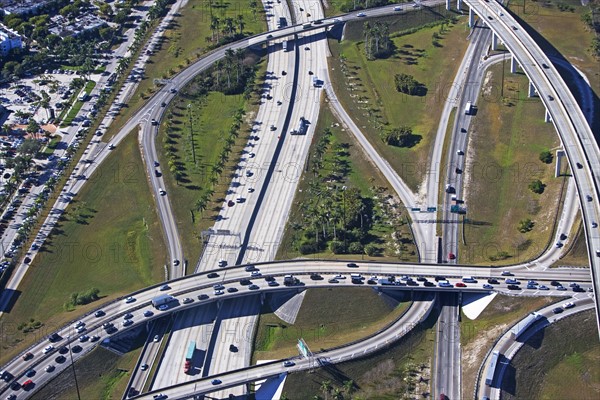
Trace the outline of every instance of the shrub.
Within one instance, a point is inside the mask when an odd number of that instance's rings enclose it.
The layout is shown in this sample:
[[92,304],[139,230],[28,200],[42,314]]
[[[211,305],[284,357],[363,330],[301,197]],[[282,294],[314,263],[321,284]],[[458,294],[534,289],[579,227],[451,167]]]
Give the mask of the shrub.
[[346,252],[346,249],[344,243],[339,241],[332,241],[329,246],[332,253],[335,254],[342,254]]
[[534,226],[534,222],[529,219],[524,219],[519,222],[518,228],[519,232],[524,233],[526,233],[532,230]]
[[369,256],[375,256],[379,253],[379,249],[373,244],[367,244],[364,249],[366,254]]
[[364,249],[364,246],[359,242],[351,242],[348,248],[348,252],[352,254],[359,254],[363,253]]
[[552,163],[553,160],[553,156],[551,152],[549,151],[544,151],[540,153],[539,158],[541,162],[548,164]]
[[540,194],[544,192],[545,186],[542,182],[542,181],[538,179],[533,181],[528,186],[531,191],[537,194]]

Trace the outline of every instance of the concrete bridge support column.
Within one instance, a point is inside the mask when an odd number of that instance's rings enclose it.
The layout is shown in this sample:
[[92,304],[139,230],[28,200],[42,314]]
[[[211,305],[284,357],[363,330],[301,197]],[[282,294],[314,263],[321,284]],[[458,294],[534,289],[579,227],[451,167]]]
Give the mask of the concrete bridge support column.
[[514,74],[515,72],[516,74],[517,66],[517,62],[515,57],[513,56],[515,55],[511,55],[511,61],[510,72]]
[[532,97],[536,96],[536,91],[535,87],[531,81],[529,81],[528,92],[528,97]]
[[457,0],[457,10],[459,10],[459,12],[462,8],[462,0]]
[[492,40],[491,49],[493,50],[497,50],[498,43],[498,39],[497,35],[493,32],[492,33]]
[[547,109],[545,111],[545,116],[544,120],[547,124],[548,123],[552,121],[552,119]]
[[472,9],[473,8],[469,8],[469,27],[473,27],[474,25],[474,17],[475,15]]
[[451,9],[450,0],[446,0],[446,10],[450,11],[449,10]]

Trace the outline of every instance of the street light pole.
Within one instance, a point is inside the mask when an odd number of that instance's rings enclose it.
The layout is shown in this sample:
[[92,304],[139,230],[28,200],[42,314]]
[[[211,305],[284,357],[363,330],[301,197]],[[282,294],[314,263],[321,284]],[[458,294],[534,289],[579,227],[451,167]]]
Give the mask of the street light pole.
[[81,400],[81,397],[75,370],[73,357],[72,354],[71,344],[70,340],[70,336],[67,337],[67,338],[69,345],[69,352],[71,361],[72,371],[73,369],[74,380],[77,392],[78,400]]

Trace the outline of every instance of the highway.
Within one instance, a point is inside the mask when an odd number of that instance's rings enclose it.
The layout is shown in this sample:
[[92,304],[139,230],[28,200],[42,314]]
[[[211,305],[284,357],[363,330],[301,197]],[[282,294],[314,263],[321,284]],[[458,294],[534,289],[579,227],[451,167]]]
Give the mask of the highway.
[[[517,338],[513,337],[510,328],[499,338],[484,360],[480,375],[476,386],[478,399],[486,396],[490,399],[500,399],[501,391],[501,385],[506,368],[517,353],[531,336],[540,330],[545,329],[548,325],[583,311],[592,309],[594,305],[593,297],[583,296],[580,298],[551,304],[536,312],[543,317],[532,325]],[[491,356],[496,350],[500,355],[494,373],[490,372],[490,362]],[[575,305],[571,308],[565,308],[561,306],[569,302]],[[491,385],[486,383],[486,379],[491,373],[492,379]],[[554,313],[553,310],[558,307],[565,310],[559,313]]]
[[[252,279],[244,266],[228,267],[217,270],[219,276],[215,278],[207,278],[208,272],[183,277],[168,283],[171,289],[166,292],[160,290],[160,284],[131,294],[134,300],[128,304],[123,298],[104,305],[81,318],[88,335],[94,334],[100,336],[100,341],[118,332],[124,332],[172,312],[177,312],[213,302],[247,295],[251,293],[271,292],[291,289],[283,285],[282,276],[292,272],[301,279],[301,284],[293,288],[357,286],[349,281],[349,273],[360,273],[367,279],[372,276],[383,277],[394,275],[400,279],[400,275],[426,276],[435,284],[432,277],[442,275],[449,279],[452,286],[464,276],[473,276],[479,279],[478,284],[469,284],[462,288],[446,287],[428,287],[416,281],[414,286],[395,286],[362,284],[376,287],[380,290],[449,291],[488,292],[488,289],[482,289],[482,282],[491,277],[496,277],[501,283],[493,285],[495,290],[515,295],[542,296],[563,296],[570,292],[555,290],[524,289],[521,285],[518,290],[509,290],[498,271],[483,267],[453,266],[452,270],[436,264],[402,264],[361,262],[358,268],[347,268],[346,262],[295,260],[293,261],[259,263],[254,266],[263,274],[261,278]],[[38,369],[50,362],[57,356],[55,349],[44,356],[43,350],[48,344],[48,340],[43,339],[25,351],[35,355],[31,360],[23,361],[21,355],[2,367],[16,377],[16,380],[22,382],[24,373],[31,367]],[[570,282],[579,282],[583,291],[588,290],[590,280],[588,270],[555,269],[544,272],[546,280],[557,279],[568,289]],[[178,299],[166,311],[158,311],[151,306],[151,299],[162,293],[170,293]],[[60,340],[55,346],[64,345],[68,342],[77,342],[80,333],[74,333],[73,322],[56,332],[62,337],[72,336],[71,340]],[[522,283],[530,279],[538,279],[539,272],[523,270],[510,277],[517,279]],[[222,282],[226,289],[231,286],[237,288],[237,292],[231,293],[224,289],[223,294],[216,295],[213,286],[217,282]],[[118,330],[109,335],[101,326],[108,322],[113,323]],[[247,285],[240,285],[240,279],[249,278],[258,288],[254,291]],[[274,276],[280,286],[268,286],[263,276]],[[123,315],[129,313],[133,314],[132,325],[123,326]],[[100,342],[87,342],[78,343],[86,351]],[[329,279],[339,274],[346,277],[335,283],[329,283]],[[324,279],[318,280],[310,279],[310,273],[320,273]],[[183,303],[184,296],[195,300],[187,305]],[[4,384],[0,389],[0,395],[8,389],[8,384]],[[97,317],[93,314],[98,310],[102,310],[104,315]],[[58,365],[54,374],[60,372],[64,367]],[[208,296],[200,301],[198,296]],[[152,315],[143,316],[147,310]],[[75,359],[79,359],[79,354],[74,354]],[[44,382],[36,378],[39,385]],[[539,280],[549,286],[549,282]],[[45,380],[52,376],[47,374]]]
[[461,354],[460,337],[460,321],[459,293],[438,293],[439,299],[438,307],[441,307],[436,328],[435,355],[435,364],[432,370],[433,378],[432,380],[433,398],[441,398],[442,393],[451,399],[459,399],[461,396],[461,367],[460,358]]
[[[162,393],[167,395],[169,399],[183,399],[190,398],[194,395],[211,393],[211,397],[215,395],[216,387],[220,388],[238,386],[245,383],[292,372],[310,369],[320,365],[334,364],[349,360],[359,356],[364,356],[388,346],[403,336],[428,316],[434,304],[434,296],[426,294],[422,296],[417,296],[409,309],[396,321],[374,335],[347,345],[316,353],[308,358],[295,357],[288,360],[294,364],[287,368],[279,361],[263,364],[228,372],[208,378],[198,379],[192,382],[145,394],[135,398],[144,399],[152,399],[155,394]],[[211,382],[217,378],[221,383],[216,385]]]
[[[600,151],[584,115],[566,84],[549,59],[527,33],[501,5],[495,2],[465,0],[466,4],[474,10],[498,36],[515,57],[525,73],[533,82],[550,115],[560,137],[575,180],[582,213],[593,282],[595,291],[600,290],[600,235],[596,226],[600,220],[600,191],[598,182],[600,171]],[[597,295],[595,301],[598,328],[600,333],[600,300]]]

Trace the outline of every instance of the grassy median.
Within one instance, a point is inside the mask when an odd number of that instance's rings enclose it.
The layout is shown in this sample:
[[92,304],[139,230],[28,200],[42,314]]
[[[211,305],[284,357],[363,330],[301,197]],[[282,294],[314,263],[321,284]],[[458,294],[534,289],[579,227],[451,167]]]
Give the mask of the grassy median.
[[[559,149],[560,143],[552,124],[544,122],[545,108],[538,97],[527,98],[527,79],[522,73],[510,74],[507,63],[503,75],[501,64],[496,64],[485,73],[482,92],[476,105],[477,109],[469,129],[469,146],[465,154],[466,159],[464,199],[467,212],[459,247],[461,262],[472,264],[494,264],[523,262],[535,257],[550,245],[561,197],[568,178],[568,170],[564,167],[566,160],[562,159],[564,175],[555,179],[555,150]],[[547,149],[553,154],[552,163],[547,164],[540,161],[540,154]],[[538,179],[544,185],[542,193],[534,193],[529,186]],[[525,229],[523,223],[529,220],[533,224]],[[502,77],[504,77],[504,89],[502,92]]]
[[[147,180],[137,144],[137,135],[129,135],[113,152],[89,179],[90,180],[73,201],[32,264],[19,289],[20,294],[13,308],[1,318],[3,324],[0,363],[6,362],[20,351],[67,322],[109,300],[165,279],[163,266],[166,261],[166,253],[162,231],[155,210],[155,204],[149,192]],[[78,306],[71,312],[65,311],[73,293],[86,291],[92,288],[98,288],[101,299],[85,306]]]

